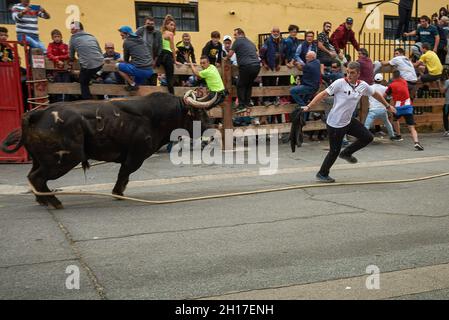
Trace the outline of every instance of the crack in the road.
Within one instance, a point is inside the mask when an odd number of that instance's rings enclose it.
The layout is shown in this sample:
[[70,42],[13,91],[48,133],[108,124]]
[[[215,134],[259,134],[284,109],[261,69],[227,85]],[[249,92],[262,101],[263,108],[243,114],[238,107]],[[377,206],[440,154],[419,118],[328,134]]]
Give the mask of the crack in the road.
[[333,200],[321,199],[317,199],[318,195],[313,194],[307,190],[306,189],[302,189],[299,191],[303,191],[308,196],[307,200],[329,203],[333,204],[363,211],[364,213],[388,215],[406,217],[417,217],[437,219],[445,218],[449,217],[449,214],[445,215],[434,216],[418,214],[414,214],[398,213],[381,211],[377,211],[369,209],[358,207]]
[[[150,235],[163,234],[177,233],[197,231],[216,229],[227,228],[234,228],[244,226],[268,224],[297,220],[303,220],[329,216],[329,214],[321,214],[323,215],[318,215],[303,217],[293,217],[282,219],[263,221],[252,222],[235,224],[231,225],[223,225],[203,227],[198,228],[182,229],[159,231],[131,234],[119,236],[107,237],[92,239],[84,239],[74,240],[75,243],[82,242],[119,239]],[[350,211],[348,212],[341,212],[333,214],[331,216],[342,215],[365,213],[361,211]]]
[[80,251],[77,247],[70,232],[65,226],[56,216],[51,210],[48,210],[49,214],[56,223],[60,229],[63,233],[77,259],[76,259],[86,271],[88,276],[101,300],[106,300],[108,299],[106,295],[104,287],[102,286],[97,277],[91,268],[87,263],[83,257]]
[[30,263],[18,264],[14,265],[0,266],[0,269],[6,269],[18,267],[31,266],[46,264],[62,262],[74,261],[78,261],[78,259],[71,258],[69,259],[65,259],[53,260],[45,261]]

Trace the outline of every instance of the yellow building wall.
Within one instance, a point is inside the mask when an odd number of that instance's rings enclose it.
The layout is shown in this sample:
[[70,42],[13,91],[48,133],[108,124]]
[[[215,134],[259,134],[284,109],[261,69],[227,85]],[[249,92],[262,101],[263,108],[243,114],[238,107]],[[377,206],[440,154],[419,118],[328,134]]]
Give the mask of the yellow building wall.
[[[351,16],[355,21],[354,28],[357,33],[367,15],[366,8],[357,9],[358,0],[305,0],[301,1],[289,0],[225,0],[198,0],[199,32],[191,32],[193,45],[199,52],[209,39],[211,31],[217,30],[221,32],[222,37],[226,34],[232,35],[234,28],[239,27],[243,28],[251,39],[257,43],[259,33],[269,33],[273,26],[279,26],[282,31],[286,31],[289,24],[293,23],[298,25],[303,30],[321,30],[323,21],[331,21],[335,27],[345,21],[346,17]],[[71,35],[66,26],[66,22],[72,19],[70,12],[65,11],[72,5],[76,5],[80,8],[81,21],[84,25],[86,31],[96,36],[102,47],[106,41],[114,42],[118,51],[121,51],[122,41],[117,30],[122,25],[136,26],[135,1],[127,0],[37,0],[31,2],[42,5],[51,15],[51,20],[40,19],[39,24],[41,39],[45,44],[49,43],[51,30],[58,27],[63,33],[64,38],[67,43]],[[364,30],[368,32],[383,32],[383,15],[397,15],[397,5],[391,4],[385,4],[379,7],[378,18],[379,23],[376,27],[376,19],[372,20]],[[430,15],[441,7],[447,5],[447,0],[419,0],[419,15],[425,14]],[[187,0],[140,1],[140,2],[189,3]],[[9,29],[10,39],[15,41],[15,25],[4,25]],[[181,40],[182,30],[176,36],[176,41]],[[231,15],[232,10],[235,14]]]

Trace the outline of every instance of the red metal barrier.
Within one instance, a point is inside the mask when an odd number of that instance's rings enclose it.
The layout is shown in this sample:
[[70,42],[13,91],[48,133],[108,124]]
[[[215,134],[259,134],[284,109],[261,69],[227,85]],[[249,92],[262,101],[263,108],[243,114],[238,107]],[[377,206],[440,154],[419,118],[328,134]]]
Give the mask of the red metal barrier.
[[[11,131],[21,126],[21,117],[24,111],[22,93],[20,69],[18,50],[18,42],[7,42],[13,53],[14,58],[12,62],[0,62],[0,141],[3,141]],[[0,151],[0,162],[26,162],[28,159],[28,155],[23,147],[19,151],[13,154],[6,154]]]

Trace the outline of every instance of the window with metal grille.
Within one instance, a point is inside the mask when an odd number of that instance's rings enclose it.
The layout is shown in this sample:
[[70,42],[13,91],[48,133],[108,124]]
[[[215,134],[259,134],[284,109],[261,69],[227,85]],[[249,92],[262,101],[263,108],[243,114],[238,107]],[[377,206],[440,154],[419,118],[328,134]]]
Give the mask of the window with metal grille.
[[[387,40],[394,40],[396,32],[398,28],[399,22],[399,17],[397,16],[391,16],[385,15],[384,18],[384,39]],[[409,32],[415,30],[418,23],[419,23],[419,19],[412,17],[410,22],[409,23]]]
[[141,2],[136,2],[136,21],[137,27],[144,25],[145,17],[152,16],[155,20],[156,28],[160,29],[164,19],[167,14],[171,14],[174,18],[176,22],[176,27],[178,31],[199,31],[198,14],[198,7],[197,3],[187,4],[156,3]]
[[19,1],[11,0],[0,0],[0,24],[15,24],[12,18],[12,16],[11,9],[14,4],[18,2]]

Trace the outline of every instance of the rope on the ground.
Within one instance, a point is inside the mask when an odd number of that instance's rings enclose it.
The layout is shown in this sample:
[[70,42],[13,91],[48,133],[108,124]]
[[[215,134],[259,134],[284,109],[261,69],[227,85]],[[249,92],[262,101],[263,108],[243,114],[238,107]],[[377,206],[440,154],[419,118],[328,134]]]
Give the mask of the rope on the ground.
[[321,188],[329,187],[352,186],[375,185],[389,184],[410,183],[434,179],[449,176],[449,172],[417,178],[394,180],[351,182],[324,184],[318,184],[298,185],[275,188],[241,192],[212,195],[196,197],[167,200],[148,200],[111,194],[95,192],[82,192],[84,191],[74,192],[63,191],[61,192],[38,192],[30,182],[30,186],[33,193],[37,196],[74,196],[85,195],[103,197],[110,197],[121,200],[124,200],[152,205],[161,205],[206,200],[244,196],[287,191],[302,189]]

